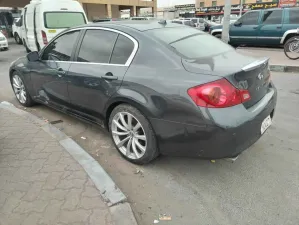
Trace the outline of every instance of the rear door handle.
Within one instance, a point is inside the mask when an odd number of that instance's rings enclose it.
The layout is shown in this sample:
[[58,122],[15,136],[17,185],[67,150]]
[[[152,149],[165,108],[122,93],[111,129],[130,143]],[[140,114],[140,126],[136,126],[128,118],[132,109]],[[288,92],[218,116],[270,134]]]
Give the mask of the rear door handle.
[[118,80],[118,77],[113,75],[111,72],[106,73],[103,77],[102,75],[101,78],[108,80]]
[[277,26],[277,29],[281,29],[282,27],[281,26]]
[[58,68],[57,73],[58,76],[61,77],[65,75],[66,74],[66,70],[65,72],[62,68]]

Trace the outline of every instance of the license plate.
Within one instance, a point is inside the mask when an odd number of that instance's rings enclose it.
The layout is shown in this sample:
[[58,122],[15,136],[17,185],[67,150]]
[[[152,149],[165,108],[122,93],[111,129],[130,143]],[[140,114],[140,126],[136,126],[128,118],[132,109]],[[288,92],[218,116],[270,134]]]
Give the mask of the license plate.
[[262,123],[261,128],[261,134],[262,134],[271,126],[272,122],[272,120],[270,116],[266,117]]

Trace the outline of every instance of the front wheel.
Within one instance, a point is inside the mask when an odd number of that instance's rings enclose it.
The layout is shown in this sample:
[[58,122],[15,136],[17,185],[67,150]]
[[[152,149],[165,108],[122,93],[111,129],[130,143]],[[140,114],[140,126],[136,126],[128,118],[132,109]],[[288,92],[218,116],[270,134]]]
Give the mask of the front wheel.
[[286,56],[290,59],[295,60],[299,59],[299,36],[295,36],[291,38],[284,44],[284,52]]
[[154,132],[149,122],[145,116],[141,112],[135,108],[129,105],[125,104],[121,104],[114,109],[111,114],[109,120],[109,129],[115,146],[122,156],[129,161],[136,164],[146,164],[156,158],[159,154],[157,146],[156,139]]
[[11,84],[16,97],[20,104],[26,107],[29,107],[33,105],[34,103],[27,89],[23,80],[20,75],[16,72],[14,72],[11,78]]
[[22,40],[21,39],[17,33],[16,32],[14,36],[16,43],[21,45],[22,44]]
[[222,38],[222,34],[218,34],[214,35],[215,37],[221,39]]

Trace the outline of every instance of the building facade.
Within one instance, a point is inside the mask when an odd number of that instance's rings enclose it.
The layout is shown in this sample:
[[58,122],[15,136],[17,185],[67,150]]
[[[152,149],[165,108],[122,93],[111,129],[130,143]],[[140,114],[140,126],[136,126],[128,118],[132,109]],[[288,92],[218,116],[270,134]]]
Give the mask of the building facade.
[[[120,18],[120,11],[125,10],[130,10],[130,16],[140,16],[140,10],[144,8],[150,8],[153,14],[155,15],[157,11],[157,0],[76,0],[81,4],[84,9],[89,20],[101,18]],[[0,7],[23,7],[31,2],[29,0],[0,0]],[[58,0],[52,0],[54,5],[56,1],[60,1]]]

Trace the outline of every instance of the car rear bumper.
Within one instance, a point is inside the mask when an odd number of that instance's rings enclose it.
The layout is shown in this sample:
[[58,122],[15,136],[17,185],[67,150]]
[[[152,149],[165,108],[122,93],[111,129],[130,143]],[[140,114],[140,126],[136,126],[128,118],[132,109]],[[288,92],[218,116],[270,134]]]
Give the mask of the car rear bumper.
[[248,109],[241,105],[223,109],[209,109],[207,115],[209,118],[207,125],[200,126],[196,126],[155,119],[151,120],[153,126],[156,133],[159,147],[161,154],[179,156],[188,156],[206,158],[210,159],[227,158],[233,157],[239,154],[248,148],[253,144],[262,136],[261,131],[261,125],[265,118],[270,115],[273,118],[277,100],[277,90],[273,87],[267,95],[254,106]]
[[8,43],[5,39],[5,41],[0,41],[0,49],[7,48],[8,48]]

